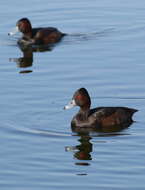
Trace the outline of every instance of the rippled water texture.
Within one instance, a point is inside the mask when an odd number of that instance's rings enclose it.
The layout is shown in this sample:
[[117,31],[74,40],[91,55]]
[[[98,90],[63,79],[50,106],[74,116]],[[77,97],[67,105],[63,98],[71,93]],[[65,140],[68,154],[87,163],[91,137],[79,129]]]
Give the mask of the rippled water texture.
[[[0,189],[5,190],[41,190],[45,189],[49,190],[72,190],[77,189],[90,190],[117,190],[121,189],[126,190],[145,190],[145,160],[145,86],[145,1],[125,0],[105,0],[99,1],[95,0],[91,1],[85,0],[70,1],[64,0],[59,1],[55,0],[51,1],[29,0],[22,1],[16,0],[6,0],[0,2],[0,90]],[[63,110],[64,105],[70,100],[75,90],[81,87],[87,88],[92,99],[92,107],[99,106],[126,106],[135,108],[139,110],[134,116],[135,122],[130,127],[120,131],[104,133],[93,133],[81,135],[71,132],[70,122],[73,116],[78,110],[78,108],[66,111]],[[6,34],[15,26],[16,21],[23,17],[28,17],[31,21],[33,26],[54,26],[68,34],[61,42],[47,51],[37,50],[34,52],[27,52],[24,54],[17,45],[17,40],[20,36],[11,37]]]

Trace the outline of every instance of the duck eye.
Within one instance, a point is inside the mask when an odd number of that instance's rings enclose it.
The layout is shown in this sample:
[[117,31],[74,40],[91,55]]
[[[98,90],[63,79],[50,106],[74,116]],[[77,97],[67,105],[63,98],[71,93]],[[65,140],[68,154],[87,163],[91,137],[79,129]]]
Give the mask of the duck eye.
[[81,100],[82,98],[82,96],[81,95],[78,95],[77,94],[76,99]]

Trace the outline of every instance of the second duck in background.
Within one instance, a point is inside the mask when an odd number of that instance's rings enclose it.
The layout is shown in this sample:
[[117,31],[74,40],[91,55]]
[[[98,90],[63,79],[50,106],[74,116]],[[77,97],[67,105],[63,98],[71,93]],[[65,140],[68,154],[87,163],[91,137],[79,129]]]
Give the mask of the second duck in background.
[[25,42],[26,44],[43,45],[47,45],[52,44],[58,42],[62,39],[62,37],[66,35],[65,33],[60,32],[57,28],[51,27],[41,28],[43,27],[36,28],[32,28],[31,22],[30,22],[28,18],[22,18],[17,22],[15,30],[7,34],[12,35],[13,35],[17,32],[19,31],[19,32],[23,33],[23,35],[22,39],[19,40],[19,43],[23,43]]

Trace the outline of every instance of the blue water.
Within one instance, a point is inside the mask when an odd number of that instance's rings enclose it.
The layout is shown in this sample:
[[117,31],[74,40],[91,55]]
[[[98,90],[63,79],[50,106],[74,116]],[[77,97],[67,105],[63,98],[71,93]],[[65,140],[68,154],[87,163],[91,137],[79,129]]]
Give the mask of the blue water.
[[[26,0],[22,2],[17,0],[12,1],[6,0],[0,2],[0,100],[0,189],[5,190],[33,190],[80,189],[87,190],[91,189],[108,190],[145,190],[145,166],[144,162],[145,152],[145,79],[145,5],[144,0],[137,1],[127,0],[118,1],[114,0],[91,1],[81,0],[70,2],[66,0],[59,1],[55,0],[51,1],[30,0]],[[78,110],[78,108],[66,111],[63,108],[71,98],[75,90],[81,87],[87,88],[92,99],[92,107],[99,106],[127,106],[140,110],[134,116],[135,122],[128,128],[122,131],[114,133],[94,133],[84,136],[80,136],[71,131],[70,123],[73,116]],[[17,20],[23,17],[28,17],[31,21],[33,26],[54,26],[60,29],[61,31],[69,34],[58,44],[50,51],[40,52],[33,52],[33,64],[28,67],[20,67],[18,59],[23,57],[23,53],[17,45],[18,36],[11,37],[6,34],[15,26]]]

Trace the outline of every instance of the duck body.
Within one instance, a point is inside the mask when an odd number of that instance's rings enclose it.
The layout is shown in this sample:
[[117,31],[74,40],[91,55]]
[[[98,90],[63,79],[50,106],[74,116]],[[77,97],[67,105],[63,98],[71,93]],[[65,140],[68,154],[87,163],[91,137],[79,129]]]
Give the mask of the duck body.
[[19,42],[25,41],[31,43],[29,44],[40,45],[47,45],[56,43],[60,41],[65,34],[61,33],[58,29],[52,27],[48,27],[46,28],[33,28],[32,31],[32,36],[30,36],[26,34],[23,35],[22,39],[19,40]]
[[86,89],[85,88],[81,88],[75,92],[71,101],[66,107],[65,105],[65,109],[68,109],[76,105],[80,107],[80,109],[78,113],[74,116],[71,122],[71,125],[72,129],[79,128],[86,128],[99,129],[109,127],[122,125],[133,122],[132,117],[134,113],[138,111],[139,110],[131,108],[125,107],[100,107],[92,109],[90,109],[91,104],[91,100],[89,95]]
[[103,127],[108,127],[113,126],[124,125],[125,123],[129,123],[133,121],[132,119],[132,115],[138,110],[126,107],[99,107],[97,108],[91,109],[87,111],[84,112],[81,110],[74,116],[71,122],[71,124],[72,128],[76,128],[89,127],[96,129],[100,129]]
[[[22,18],[17,22],[16,26],[18,30],[19,31],[23,34],[22,38],[18,41],[19,44],[23,43],[27,44],[42,45],[46,45],[53,44],[59,42],[62,38],[62,37],[66,35],[58,30],[57,28],[51,27],[41,28],[43,27],[36,28],[32,28],[32,26],[28,18]],[[10,35],[12,34],[10,33],[9,33]]]

